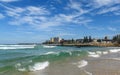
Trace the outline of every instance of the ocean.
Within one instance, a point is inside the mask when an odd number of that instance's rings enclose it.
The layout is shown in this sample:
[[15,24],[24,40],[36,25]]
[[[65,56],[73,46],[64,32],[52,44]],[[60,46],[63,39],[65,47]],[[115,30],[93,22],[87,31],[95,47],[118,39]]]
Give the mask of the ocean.
[[119,60],[120,55],[119,53],[120,51],[120,47],[79,47],[81,48],[74,47],[56,46],[35,45],[0,45],[0,75],[120,75],[120,61],[119,63],[120,59]]

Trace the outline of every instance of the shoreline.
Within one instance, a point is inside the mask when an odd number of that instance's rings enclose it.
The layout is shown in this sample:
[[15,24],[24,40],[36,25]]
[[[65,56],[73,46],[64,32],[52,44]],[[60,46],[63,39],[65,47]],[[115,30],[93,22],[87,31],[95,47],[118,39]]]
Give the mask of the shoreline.
[[82,44],[42,44],[42,45],[55,46],[60,46],[73,47],[120,47],[119,43],[118,45],[110,43],[111,44],[107,43],[109,44],[105,44],[93,43],[95,44],[89,43],[84,43],[86,44],[82,43],[84,44],[80,43]]
[[90,63],[85,67],[85,71],[86,70],[94,75],[120,75],[120,69],[119,64],[120,64],[119,60],[120,62],[118,54],[119,56],[120,52],[116,52],[118,53],[112,53],[104,55],[100,56],[102,57],[96,58],[87,58],[88,63]]
[[[50,49],[42,47],[39,45],[38,44],[39,48],[37,50],[35,49],[29,51],[33,51],[29,53],[28,50],[23,50],[19,51],[20,53],[21,55],[21,51],[25,51],[26,53],[28,52],[29,54],[33,53],[34,50],[35,52],[35,56],[31,55],[33,57],[29,57],[29,58],[25,56],[24,58],[16,60],[15,58],[12,58],[8,59],[12,61],[8,63],[8,65],[13,63],[13,61],[13,59],[15,64],[11,65],[12,67],[9,69],[6,68],[6,66],[3,68],[0,69],[3,70],[0,74],[1,75],[7,75],[5,74],[14,75],[12,74],[19,75],[120,75],[120,66],[119,68],[120,61],[120,46],[119,48],[115,48],[97,47],[99,48],[95,47],[89,49],[86,47],[82,48],[70,47],[58,47]],[[8,55],[7,58],[11,52],[16,53],[16,50],[11,50],[10,53],[6,54]],[[41,53],[43,51],[47,51],[42,54],[42,55],[37,53]],[[21,57],[27,54],[23,54],[19,57]],[[0,52],[5,52],[5,50],[4,50]],[[6,63],[7,62],[3,62],[2,64]],[[19,53],[18,54],[15,55],[18,55]],[[13,56],[15,56],[14,54]],[[22,61],[19,61],[20,60]],[[17,61],[19,62],[16,62]],[[13,67],[15,68],[12,68]]]

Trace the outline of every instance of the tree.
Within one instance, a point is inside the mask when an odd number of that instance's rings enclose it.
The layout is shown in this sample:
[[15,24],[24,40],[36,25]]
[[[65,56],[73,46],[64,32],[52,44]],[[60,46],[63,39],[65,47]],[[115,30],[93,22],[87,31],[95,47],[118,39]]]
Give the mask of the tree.
[[74,39],[72,37],[72,43],[74,43]]
[[115,42],[117,40],[117,36],[114,36],[113,38],[113,42]]
[[84,43],[88,43],[89,41],[88,37],[86,37],[88,36],[84,37],[83,41]]
[[98,39],[97,42],[102,42],[102,40],[100,39]]
[[90,35],[89,38],[89,42],[92,42],[92,39]]
[[116,43],[120,44],[120,35],[115,35],[117,36],[114,36],[112,40],[114,41],[112,42],[118,42]]

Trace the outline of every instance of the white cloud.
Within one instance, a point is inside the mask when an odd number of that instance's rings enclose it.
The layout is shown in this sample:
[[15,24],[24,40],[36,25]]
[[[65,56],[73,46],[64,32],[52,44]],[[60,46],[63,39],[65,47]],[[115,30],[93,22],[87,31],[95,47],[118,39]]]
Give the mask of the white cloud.
[[60,37],[65,36],[75,36],[77,34],[69,33],[60,33],[55,36],[58,36]]
[[91,19],[88,19],[82,16],[80,16],[84,13],[79,11],[78,12],[74,12],[71,14],[55,14],[54,16],[52,15],[51,17],[51,12],[50,10],[45,8],[41,6],[28,6],[23,8],[17,7],[9,7],[2,4],[0,5],[2,6],[7,9],[5,10],[7,11],[5,11],[7,15],[7,16],[11,17],[11,22],[10,20],[9,24],[14,25],[29,25],[34,28],[38,29],[42,29],[49,28],[55,26],[65,25],[69,25],[70,23],[82,25],[86,24],[92,21]]
[[101,6],[108,6],[113,5],[119,3],[120,3],[120,0],[93,0],[95,5],[100,7]]
[[25,15],[37,16],[42,15],[47,15],[51,13],[45,9],[46,8],[33,6],[29,6],[24,8],[16,7],[12,8],[6,7],[7,9],[6,14],[7,12],[8,16],[19,16],[22,15],[20,16]]
[[[97,13],[94,14],[100,15],[98,14],[104,14],[110,12],[115,12],[119,10],[119,7],[108,7],[100,9],[100,8],[95,8],[91,7],[90,11],[89,9],[84,9],[85,6],[89,6],[87,5],[82,5],[82,4],[79,0],[79,2],[72,0],[70,0],[67,6],[68,8],[68,9],[72,12],[68,14],[62,13],[61,12],[58,14],[50,15],[52,14],[52,10],[51,12],[50,10],[45,8],[46,7],[38,6],[28,6],[23,8],[19,7],[8,6],[1,4],[0,5],[6,9],[5,11],[7,15],[8,16],[12,19],[9,22],[9,24],[14,25],[28,25],[36,29],[42,29],[49,28],[57,26],[73,24],[74,26],[74,24],[81,25],[86,25],[94,20],[91,19],[91,18],[84,16],[85,14],[94,13],[93,11],[96,11],[94,10],[98,9]],[[101,6],[107,5],[111,5],[117,3],[119,3],[120,1],[114,0],[94,0],[90,2],[94,4],[92,5],[98,4],[98,6],[103,7]],[[101,29],[94,27],[87,27],[90,29],[94,29],[101,30]]]
[[120,15],[120,11],[117,11],[113,13],[116,15]]
[[4,15],[0,13],[0,19],[3,19],[5,16]]
[[86,25],[84,26],[88,28],[88,29],[95,30],[104,30],[106,28],[94,26]]
[[108,27],[108,30],[113,31],[117,31],[117,29],[112,27]]
[[68,4],[69,7],[74,9],[79,10],[81,8],[81,4],[72,0],[70,0],[70,4]]
[[67,7],[66,9],[71,9],[69,10],[74,9],[72,10],[77,11],[77,16],[83,15],[84,14],[89,13],[90,10],[86,10],[81,7],[83,6],[81,2],[77,2],[77,1],[70,0],[70,2]]
[[28,6],[26,9],[29,13],[29,15],[47,15],[51,13],[44,8],[42,7],[29,6]]
[[20,0],[0,0],[0,2],[13,2],[18,1]]
[[[118,12],[120,9],[120,0],[92,0],[88,1],[87,7],[90,7],[89,13],[92,15],[96,15],[105,14],[109,13],[109,12],[114,15],[119,15],[119,12]],[[86,6],[86,5],[85,4],[85,6]]]
[[112,7],[110,8],[105,8],[99,11],[97,14],[104,14],[109,12],[113,12],[112,13],[116,11],[120,10],[120,7]]

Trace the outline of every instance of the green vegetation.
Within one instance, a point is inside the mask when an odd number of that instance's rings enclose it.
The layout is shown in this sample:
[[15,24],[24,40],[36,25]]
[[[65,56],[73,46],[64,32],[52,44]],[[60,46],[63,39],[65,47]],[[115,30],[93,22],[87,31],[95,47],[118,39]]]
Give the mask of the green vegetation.
[[72,39],[74,38],[66,40],[64,39],[58,38],[60,37],[55,38],[55,37],[51,40],[49,40],[43,43],[43,44],[56,45],[69,46],[81,46],[79,47],[84,46],[106,46],[104,47],[109,46],[120,46],[120,35],[115,35],[117,36],[113,36],[110,40],[110,38],[107,37],[109,36],[105,36],[105,37],[101,39],[99,38],[95,39],[97,38],[93,38],[90,36],[86,36],[82,39]]
[[119,44],[120,44],[120,35],[117,35],[113,37],[113,42],[115,42]]

